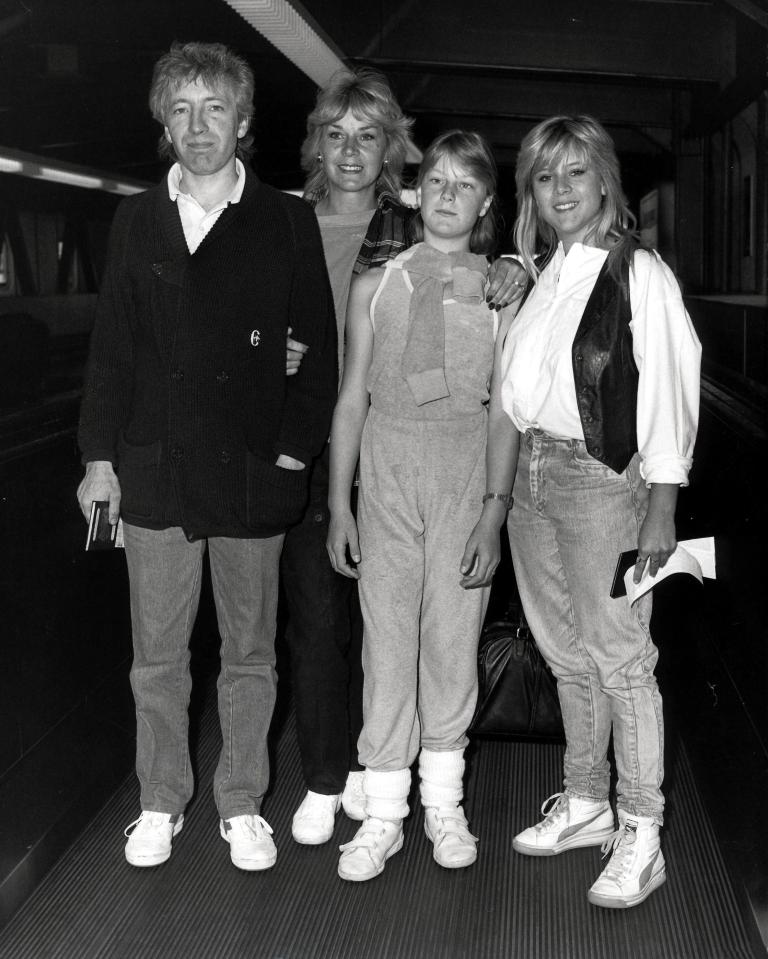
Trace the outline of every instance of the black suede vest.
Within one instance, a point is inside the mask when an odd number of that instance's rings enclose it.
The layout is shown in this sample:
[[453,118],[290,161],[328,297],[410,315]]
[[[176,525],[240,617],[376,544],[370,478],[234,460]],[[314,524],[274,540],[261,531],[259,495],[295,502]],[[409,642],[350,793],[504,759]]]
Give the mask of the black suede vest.
[[632,336],[630,328],[631,312],[629,297],[629,264],[622,264],[622,285],[609,274],[607,260],[596,281],[573,341],[572,359],[578,409],[588,452],[592,456],[619,474],[624,470],[637,450],[636,413],[639,376],[632,349]]

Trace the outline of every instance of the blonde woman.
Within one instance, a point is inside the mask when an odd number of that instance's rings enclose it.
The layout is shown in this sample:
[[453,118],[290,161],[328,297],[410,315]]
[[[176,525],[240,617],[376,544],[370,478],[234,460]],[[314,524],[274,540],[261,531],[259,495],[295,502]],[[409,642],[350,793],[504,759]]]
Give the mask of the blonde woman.
[[[601,845],[613,855],[588,894],[592,904],[612,908],[634,907],[666,880],[658,830],[663,822],[663,706],[653,671],[659,654],[649,634],[650,593],[633,606],[608,594],[619,553],[637,547],[636,582],[647,565],[652,575],[664,565],[676,546],[674,515],[678,488],[688,482],[698,418],[700,347],[673,275],[656,253],[639,248],[633,233],[634,221],[622,193],[618,162],[611,138],[594,118],[578,116],[546,119],[523,139],[517,165],[518,218],[514,238],[531,280],[528,294],[498,352],[490,409],[488,489],[515,492],[508,525],[516,578],[524,608],[540,649],[556,676],[566,735],[563,791],[544,802],[544,820],[516,835],[512,846],[523,855],[550,856],[581,846]],[[610,803],[608,747],[612,735],[616,762],[618,831]],[[489,503],[499,528],[504,519],[499,504]]]

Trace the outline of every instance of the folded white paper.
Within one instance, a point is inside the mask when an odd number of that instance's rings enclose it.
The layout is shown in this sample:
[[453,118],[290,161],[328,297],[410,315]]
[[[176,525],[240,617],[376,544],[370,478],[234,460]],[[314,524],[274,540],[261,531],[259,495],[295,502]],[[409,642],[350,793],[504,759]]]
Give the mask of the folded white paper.
[[678,542],[677,547],[664,566],[658,570],[655,576],[649,574],[649,564],[647,564],[639,584],[633,583],[634,567],[630,568],[624,577],[628,600],[631,606],[657,584],[674,573],[687,573],[694,576],[699,582],[703,582],[703,578],[716,578],[715,550],[715,537],[707,537]]

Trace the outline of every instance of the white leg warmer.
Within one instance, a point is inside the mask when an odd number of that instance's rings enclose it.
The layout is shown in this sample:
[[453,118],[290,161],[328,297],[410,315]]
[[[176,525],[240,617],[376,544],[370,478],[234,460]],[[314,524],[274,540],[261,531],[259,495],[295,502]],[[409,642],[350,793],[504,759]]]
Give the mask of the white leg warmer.
[[363,784],[366,800],[366,816],[385,820],[396,821],[404,819],[408,814],[409,810],[407,800],[411,784],[411,774],[410,769],[406,769],[391,771],[373,770],[365,768]]
[[463,778],[465,767],[464,750],[456,750],[441,752],[422,749],[419,756],[420,793],[422,805],[426,807],[450,807],[459,805],[463,797]]

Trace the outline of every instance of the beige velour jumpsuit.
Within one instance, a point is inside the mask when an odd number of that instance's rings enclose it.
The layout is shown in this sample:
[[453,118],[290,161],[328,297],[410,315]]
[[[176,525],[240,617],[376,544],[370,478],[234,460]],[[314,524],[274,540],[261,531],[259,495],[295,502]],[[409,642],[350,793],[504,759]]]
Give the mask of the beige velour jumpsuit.
[[410,258],[414,273],[423,244],[418,244],[388,263],[370,309],[375,338],[368,382],[371,405],[362,436],[360,467],[359,531],[361,548],[360,597],[365,626],[363,646],[364,686],[364,725],[359,742],[360,761],[368,770],[404,770],[414,762],[420,747],[435,752],[463,750],[477,695],[476,649],[488,598],[489,588],[466,590],[460,586],[460,563],[466,542],[480,515],[485,485],[486,412],[498,314],[488,309],[482,297],[457,302],[450,281],[444,289],[444,368],[450,395],[418,406],[401,369],[408,335],[410,299],[414,287],[408,269]]

